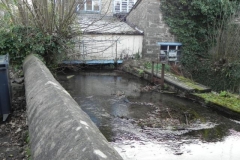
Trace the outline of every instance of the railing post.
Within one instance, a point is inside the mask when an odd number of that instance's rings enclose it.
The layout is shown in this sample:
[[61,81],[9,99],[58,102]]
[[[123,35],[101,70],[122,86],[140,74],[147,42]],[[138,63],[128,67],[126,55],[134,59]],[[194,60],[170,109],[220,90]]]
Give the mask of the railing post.
[[161,88],[163,91],[164,87],[164,73],[165,67],[165,63],[162,63],[161,76]]
[[153,84],[154,81],[154,61],[152,61],[152,75],[151,80]]

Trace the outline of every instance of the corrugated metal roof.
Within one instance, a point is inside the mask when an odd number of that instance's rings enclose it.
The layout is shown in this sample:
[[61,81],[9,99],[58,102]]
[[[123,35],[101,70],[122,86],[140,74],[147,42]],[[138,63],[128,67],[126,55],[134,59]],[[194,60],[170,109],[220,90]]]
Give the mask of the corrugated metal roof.
[[128,23],[123,22],[118,19],[113,17],[109,17],[103,16],[104,17],[93,15],[89,15],[83,14],[79,16],[79,22],[81,29],[83,33],[94,34],[116,34],[135,35],[140,35],[144,34],[140,32],[139,31],[134,29],[127,24]]

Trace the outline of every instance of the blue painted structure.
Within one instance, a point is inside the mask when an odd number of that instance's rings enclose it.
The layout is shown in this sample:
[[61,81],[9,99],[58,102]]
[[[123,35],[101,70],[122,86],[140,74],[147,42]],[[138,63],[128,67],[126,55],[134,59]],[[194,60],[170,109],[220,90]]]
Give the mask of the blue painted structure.
[[176,42],[157,42],[158,45],[171,46],[182,46],[182,43]]
[[182,43],[176,42],[157,42],[157,45],[161,46],[160,47],[160,53],[158,54],[158,58],[159,58],[161,62],[174,62],[176,63],[180,61],[181,53],[181,49]]
[[1,55],[0,58],[0,115],[3,115],[3,121],[5,121],[10,113],[11,113],[11,100],[12,96],[11,91],[11,87],[9,71],[9,56],[8,54],[6,55]]
[[[115,64],[116,61],[114,60],[71,60],[67,61],[64,61],[61,63],[66,64],[83,64],[92,65],[107,64]],[[117,60],[117,64],[122,64],[123,62],[123,60]]]

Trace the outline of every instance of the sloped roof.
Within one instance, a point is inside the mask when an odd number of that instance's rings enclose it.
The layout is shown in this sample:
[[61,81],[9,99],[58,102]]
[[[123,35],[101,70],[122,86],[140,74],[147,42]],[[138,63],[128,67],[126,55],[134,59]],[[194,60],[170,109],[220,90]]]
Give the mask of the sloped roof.
[[116,34],[135,35],[140,35],[143,33],[131,27],[126,23],[114,17],[113,17],[90,15],[83,14],[79,16],[79,22],[82,32],[86,34]]

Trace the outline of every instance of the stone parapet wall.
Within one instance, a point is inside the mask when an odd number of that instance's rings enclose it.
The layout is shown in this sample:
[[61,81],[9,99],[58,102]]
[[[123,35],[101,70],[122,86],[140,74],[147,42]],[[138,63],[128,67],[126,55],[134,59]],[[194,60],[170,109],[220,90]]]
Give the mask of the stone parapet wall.
[[113,149],[86,113],[82,111],[78,104],[73,99],[65,89],[56,81],[51,73],[43,63],[39,59],[32,55],[30,55],[25,59],[23,67],[24,69],[26,98],[27,106],[27,113],[29,129],[31,152],[32,159],[37,160],[114,160],[120,160],[122,159],[118,153]]
[[164,23],[161,11],[160,10],[160,0],[141,0],[137,6],[136,5],[129,14],[126,19],[127,23],[133,27],[135,28],[136,27],[144,32],[143,44],[143,48],[142,53],[144,58],[152,58],[156,56],[158,52],[159,54],[159,46],[157,46],[157,42],[173,42],[175,41],[175,37],[169,32],[169,27]]

